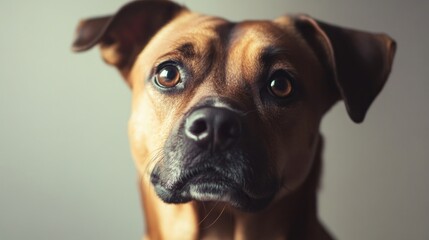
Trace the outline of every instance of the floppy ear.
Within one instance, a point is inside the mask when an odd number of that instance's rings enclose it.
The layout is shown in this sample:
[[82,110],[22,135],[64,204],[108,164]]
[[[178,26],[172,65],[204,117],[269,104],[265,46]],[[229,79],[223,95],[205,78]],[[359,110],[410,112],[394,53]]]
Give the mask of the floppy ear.
[[138,54],[157,31],[183,11],[187,9],[171,1],[147,0],[140,0],[131,2],[122,7],[116,14],[109,16],[87,19],[80,22],[77,28],[76,35],[72,48],[73,51],[79,52],[87,50],[91,48],[99,43],[103,59],[109,64],[116,66],[126,80],[126,78]]
[[315,50],[322,60],[326,59],[326,64],[343,100],[344,100],[349,116],[354,122],[359,123],[363,121],[367,111],[373,101],[381,90],[385,83],[391,70],[396,47],[395,41],[385,34],[375,34],[367,32],[354,30],[331,25],[314,19],[306,15],[300,15],[295,17],[295,24],[302,33],[302,35]]

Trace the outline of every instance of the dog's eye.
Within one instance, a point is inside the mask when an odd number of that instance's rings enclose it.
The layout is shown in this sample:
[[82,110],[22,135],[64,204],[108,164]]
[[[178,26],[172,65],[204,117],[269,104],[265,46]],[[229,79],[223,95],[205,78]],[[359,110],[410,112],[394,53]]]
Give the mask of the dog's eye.
[[179,83],[181,82],[181,78],[179,69],[176,66],[172,65],[166,65],[159,70],[155,77],[155,81],[158,86],[165,88],[171,88],[175,86]]
[[276,71],[271,77],[269,81],[268,88],[269,93],[273,96],[279,98],[286,98],[292,95],[294,89],[292,81],[293,81],[292,78],[287,72],[283,71]]

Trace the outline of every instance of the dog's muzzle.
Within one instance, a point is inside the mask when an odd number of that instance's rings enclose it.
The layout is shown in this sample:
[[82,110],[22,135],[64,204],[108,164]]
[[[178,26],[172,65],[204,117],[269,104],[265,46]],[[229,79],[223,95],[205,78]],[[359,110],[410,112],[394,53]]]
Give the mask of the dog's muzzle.
[[258,133],[255,124],[250,123],[253,118],[231,107],[223,107],[228,105],[216,106],[213,101],[206,101],[191,109],[169,136],[164,148],[164,158],[157,162],[151,174],[151,180],[159,197],[167,203],[181,203],[193,200],[204,201],[220,201],[229,203],[233,206],[245,210],[257,210],[266,205],[272,198],[276,190],[276,184],[270,173],[265,149],[257,137]]

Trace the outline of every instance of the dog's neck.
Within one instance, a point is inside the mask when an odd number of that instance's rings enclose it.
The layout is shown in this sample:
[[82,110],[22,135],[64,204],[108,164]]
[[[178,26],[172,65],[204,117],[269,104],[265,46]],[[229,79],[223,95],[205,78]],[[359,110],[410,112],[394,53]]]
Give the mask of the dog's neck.
[[149,179],[144,178],[140,181],[146,226],[146,239],[331,239],[317,219],[317,204],[316,197],[321,167],[321,153],[323,145],[321,137],[312,170],[306,181],[299,190],[277,201],[261,212],[253,213],[244,213],[227,206],[223,203],[212,203],[192,202],[184,204],[165,204],[158,198],[150,185]]

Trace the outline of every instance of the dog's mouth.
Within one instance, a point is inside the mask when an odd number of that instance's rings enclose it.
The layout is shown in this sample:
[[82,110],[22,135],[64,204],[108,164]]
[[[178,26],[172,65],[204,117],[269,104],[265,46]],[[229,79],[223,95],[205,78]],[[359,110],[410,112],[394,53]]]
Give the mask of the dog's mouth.
[[250,211],[256,211],[267,205],[273,197],[272,193],[262,196],[258,196],[252,193],[222,170],[211,167],[206,167],[184,172],[175,180],[164,183],[158,174],[154,171],[151,176],[151,181],[155,188],[156,193],[164,202],[171,203],[185,203],[193,200],[200,201],[208,201],[225,202],[238,209]]

